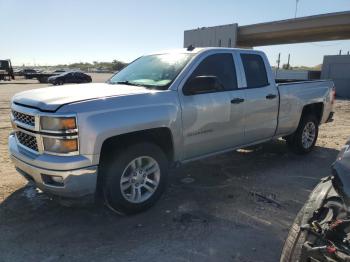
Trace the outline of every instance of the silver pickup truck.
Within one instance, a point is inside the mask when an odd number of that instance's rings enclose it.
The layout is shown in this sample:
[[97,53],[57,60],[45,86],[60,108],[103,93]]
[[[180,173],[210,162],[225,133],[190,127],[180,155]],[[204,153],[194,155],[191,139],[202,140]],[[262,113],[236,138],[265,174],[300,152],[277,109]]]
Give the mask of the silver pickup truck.
[[286,139],[288,145],[297,153],[307,153],[314,147],[318,134],[318,125],[332,120],[335,91],[332,81],[299,82],[276,84],[268,61],[264,53],[253,50],[218,48],[190,48],[158,53],[140,57],[115,75],[108,82],[44,88],[22,92],[13,97],[11,105],[11,118],[14,130],[9,139],[9,152],[18,171],[26,178],[34,181],[38,188],[53,195],[69,198],[97,195],[102,196],[108,207],[115,211],[125,213],[135,213],[150,207],[160,197],[166,186],[168,168],[194,160],[282,137]]

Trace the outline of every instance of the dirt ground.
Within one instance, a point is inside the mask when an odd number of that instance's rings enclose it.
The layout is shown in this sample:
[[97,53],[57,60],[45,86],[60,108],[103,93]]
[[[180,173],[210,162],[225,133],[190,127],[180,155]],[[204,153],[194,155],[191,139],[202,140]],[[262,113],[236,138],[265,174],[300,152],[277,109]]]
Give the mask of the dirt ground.
[[[330,174],[330,165],[334,161],[339,150],[350,135],[350,101],[337,101],[335,107],[335,121],[321,127],[317,146],[313,152],[305,156],[299,156],[290,152],[282,140],[273,141],[247,150],[240,150],[189,164],[171,172],[171,179],[167,192],[153,208],[144,213],[128,217],[123,217],[113,214],[104,207],[91,205],[79,207],[63,207],[36,190],[32,185],[27,183],[14,169],[8,157],[7,148],[7,137],[11,130],[9,119],[9,103],[12,95],[20,91],[47,86],[32,80],[18,80],[0,84],[0,261],[247,261],[278,261],[283,243],[293,219],[312,189],[318,182],[320,178]],[[94,82],[100,82],[106,79],[108,75],[93,75]],[[255,195],[255,192],[274,200],[270,201]]]

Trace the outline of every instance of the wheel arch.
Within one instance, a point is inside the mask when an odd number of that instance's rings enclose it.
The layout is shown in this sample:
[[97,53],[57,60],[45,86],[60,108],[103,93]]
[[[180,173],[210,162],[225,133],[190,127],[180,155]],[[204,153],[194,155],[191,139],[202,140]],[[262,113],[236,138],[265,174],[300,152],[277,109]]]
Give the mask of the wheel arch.
[[144,142],[150,142],[155,144],[161,148],[165,154],[170,164],[174,163],[174,145],[173,136],[171,130],[167,127],[159,127],[155,128],[132,132],[109,137],[103,141],[100,153],[99,166],[99,170],[97,180],[97,194],[100,195],[101,191],[103,177],[104,171],[104,164],[111,159],[112,153],[121,150],[129,145]]
[[167,157],[170,162],[174,160],[174,147],[173,136],[171,130],[167,127],[157,127],[159,128],[154,128],[122,134],[110,137],[105,139],[102,144],[100,156],[100,162],[110,150],[116,150],[116,148],[124,147],[128,145],[146,141],[151,142],[159,146],[163,150]]
[[324,109],[324,105],[322,102],[319,102],[315,103],[304,105],[299,122],[299,124],[303,116],[310,114],[314,115],[317,119],[319,124],[320,124],[323,116]]

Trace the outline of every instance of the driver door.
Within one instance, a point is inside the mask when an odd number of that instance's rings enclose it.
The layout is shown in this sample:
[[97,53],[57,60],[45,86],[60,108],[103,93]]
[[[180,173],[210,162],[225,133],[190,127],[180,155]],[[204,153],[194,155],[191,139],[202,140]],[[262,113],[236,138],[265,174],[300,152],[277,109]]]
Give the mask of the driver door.
[[[205,57],[197,66],[191,74],[183,87],[182,92],[179,92],[181,101],[183,128],[183,137],[184,159],[189,159],[227,149],[240,144],[244,135],[244,103],[245,95],[244,90],[239,90],[237,83],[236,66],[234,62],[232,53],[216,53]],[[216,91],[200,92],[196,94],[187,94],[186,89],[186,85],[192,78],[207,76],[216,77],[222,85],[224,89]]]

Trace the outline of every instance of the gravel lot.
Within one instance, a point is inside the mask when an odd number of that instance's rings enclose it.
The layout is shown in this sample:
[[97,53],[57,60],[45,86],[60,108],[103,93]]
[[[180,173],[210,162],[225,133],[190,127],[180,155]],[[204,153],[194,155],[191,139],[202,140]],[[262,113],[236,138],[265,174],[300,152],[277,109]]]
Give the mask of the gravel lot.
[[[48,86],[45,84],[39,84],[34,80],[18,80],[10,82],[0,82],[0,261],[246,261],[278,261],[283,243],[294,217],[312,189],[321,178],[330,174],[330,165],[334,161],[339,150],[350,135],[350,101],[336,101],[335,122],[321,126],[317,147],[310,155],[298,156],[288,151],[284,141],[280,140],[192,163],[172,171],[168,190],[155,207],[144,213],[128,217],[123,217],[113,214],[105,208],[91,205],[79,207],[63,207],[36,190],[32,185],[27,183],[14,169],[8,157],[7,148],[7,137],[11,129],[9,119],[9,102],[12,95],[20,91]],[[108,75],[93,75],[94,82],[101,82],[108,78]],[[256,192],[276,201],[267,202],[251,192]]]

